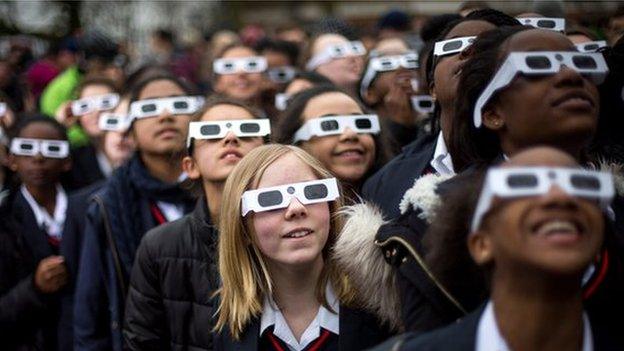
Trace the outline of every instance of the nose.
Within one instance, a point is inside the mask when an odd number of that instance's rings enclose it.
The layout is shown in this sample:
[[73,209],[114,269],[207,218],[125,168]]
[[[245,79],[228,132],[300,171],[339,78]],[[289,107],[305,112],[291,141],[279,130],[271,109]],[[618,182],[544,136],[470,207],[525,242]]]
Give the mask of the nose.
[[574,209],[578,207],[577,199],[573,196],[570,195],[557,185],[553,185],[545,195],[541,197],[540,203],[546,208],[557,208]]
[[584,81],[582,75],[573,69],[567,66],[563,65],[559,71],[555,76],[556,81],[555,86],[558,87],[573,86],[577,87],[582,86]]
[[226,135],[223,140],[223,142],[225,145],[230,144],[238,144],[239,139],[238,138],[232,131],[228,131]]
[[358,141],[359,139],[358,134],[350,128],[348,127],[341,133],[339,141],[344,142],[354,141]]
[[158,117],[160,122],[162,122],[166,120],[172,120],[173,115],[169,109],[170,108],[163,108]]
[[293,196],[290,201],[285,213],[285,219],[290,220],[304,218],[307,216],[307,210],[305,206],[295,197]]

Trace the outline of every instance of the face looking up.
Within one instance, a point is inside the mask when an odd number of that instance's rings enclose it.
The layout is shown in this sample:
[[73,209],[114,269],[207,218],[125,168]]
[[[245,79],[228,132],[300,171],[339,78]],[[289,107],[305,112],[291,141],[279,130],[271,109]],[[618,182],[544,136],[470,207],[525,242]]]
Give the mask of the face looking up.
[[[185,149],[186,137],[188,130],[188,125],[191,119],[191,115],[172,115],[166,108],[156,117],[143,118],[135,120],[132,127],[132,136],[136,142],[137,148],[143,152],[155,154],[164,155],[182,152]],[[139,95],[139,100],[161,98],[187,95],[185,91],[173,81],[165,79],[160,79],[148,83],[142,90]]]
[[[565,276],[572,275],[580,276],[597,255],[602,244],[604,232],[603,213],[596,201],[570,195],[557,186],[552,186],[548,193],[538,196],[510,198],[501,198],[495,197],[478,230],[468,238],[470,253],[479,265],[494,264],[496,274],[507,274],[519,270],[530,270],[539,271],[549,275]],[[542,147],[533,149],[520,153],[517,158],[513,158],[505,167],[509,168],[526,167],[550,167],[579,168],[573,157],[557,150]]]
[[[347,56],[340,58],[336,58],[320,65],[315,69],[318,73],[326,77],[338,86],[347,89],[352,88],[358,81],[364,67],[364,60],[362,56]],[[350,42],[344,37],[337,34],[325,34],[318,37],[313,43],[311,52],[313,57],[321,53],[329,47],[336,44],[344,44]]]
[[[530,146],[547,144],[570,150],[578,149],[580,145],[585,145],[592,136],[596,128],[599,105],[598,90],[592,81],[570,68],[563,66],[557,74],[530,77],[519,75],[493,99],[491,105],[483,110],[484,127],[495,131],[500,137],[502,150],[510,156],[517,151]],[[510,52],[521,51],[576,51],[574,45],[562,34],[547,30],[534,29],[520,32],[512,36],[504,43],[502,57],[506,57]]]
[[[329,202],[324,202],[304,205],[296,198],[292,198],[287,208],[251,214],[251,226],[253,227],[254,239],[262,255],[266,257],[270,268],[275,267],[280,267],[316,264],[322,264],[322,252],[328,240],[330,228],[330,217]],[[288,153],[279,158],[266,168],[256,188],[263,188],[287,184],[310,181],[318,179],[311,168],[293,153]]]
[[[224,182],[232,170],[245,155],[254,148],[264,144],[263,137],[237,137],[233,132],[229,131],[223,139],[193,140],[193,155],[185,157],[184,162],[184,166],[189,178],[194,179],[202,178],[204,182],[208,181],[213,182]],[[253,119],[258,118],[249,111],[242,107],[235,105],[224,103],[211,107],[203,113],[200,121],[217,121],[230,120]]]
[[[262,73],[247,73],[242,71],[230,74],[217,74],[215,81],[215,91],[229,97],[246,101],[250,101],[259,96],[263,83],[263,78]],[[230,49],[226,50],[220,58],[223,59],[230,59],[252,57],[259,56],[256,52],[251,49],[244,46],[237,46]]]
[[[314,156],[338,178],[349,183],[358,183],[372,166],[375,158],[375,142],[371,134],[357,134],[348,127],[342,134],[319,137],[315,137],[301,143],[301,147]],[[303,123],[309,120],[326,116],[363,114],[361,107],[349,96],[340,92],[330,92],[321,94],[309,100],[302,114],[301,119]]]

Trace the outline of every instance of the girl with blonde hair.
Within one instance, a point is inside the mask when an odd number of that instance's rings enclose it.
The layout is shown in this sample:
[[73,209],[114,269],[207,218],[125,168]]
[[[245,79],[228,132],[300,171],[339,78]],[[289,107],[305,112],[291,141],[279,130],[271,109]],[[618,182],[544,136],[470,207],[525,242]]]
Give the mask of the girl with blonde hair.
[[337,269],[330,254],[343,223],[337,213],[342,204],[338,182],[318,161],[300,148],[282,145],[267,145],[252,150],[237,166],[225,183],[219,229],[219,267],[222,283],[216,330],[221,332],[217,349],[258,350],[360,350],[376,344],[386,336],[374,318],[355,308],[355,294],[344,274]]

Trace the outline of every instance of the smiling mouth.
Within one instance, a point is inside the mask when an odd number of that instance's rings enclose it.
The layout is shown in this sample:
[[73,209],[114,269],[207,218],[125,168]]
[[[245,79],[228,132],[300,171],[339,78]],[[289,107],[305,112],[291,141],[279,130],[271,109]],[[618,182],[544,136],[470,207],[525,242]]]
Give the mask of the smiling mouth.
[[335,154],[336,156],[353,157],[359,157],[363,156],[364,152],[362,150],[354,149],[348,149],[350,150],[346,150],[339,152]]
[[302,238],[307,236],[313,233],[313,231],[309,229],[297,229],[299,230],[292,231],[283,236],[283,238],[293,239]]
[[547,237],[557,235],[572,235],[579,236],[584,233],[584,229],[582,225],[575,221],[569,220],[557,219],[553,219],[548,221],[542,222],[535,226],[532,231],[536,235],[543,236]]

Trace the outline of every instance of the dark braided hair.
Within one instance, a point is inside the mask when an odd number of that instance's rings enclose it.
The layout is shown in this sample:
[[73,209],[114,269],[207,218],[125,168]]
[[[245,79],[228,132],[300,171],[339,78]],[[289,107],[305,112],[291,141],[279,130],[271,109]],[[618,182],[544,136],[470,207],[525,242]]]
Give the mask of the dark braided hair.
[[[449,151],[453,158],[454,169],[459,173],[473,163],[482,164],[488,164],[496,157],[502,153],[499,139],[495,133],[485,128],[476,129],[473,125],[473,112],[476,101],[485,88],[489,83],[502,63],[501,45],[510,37],[522,31],[533,29],[533,27],[523,26],[508,26],[481,33],[471,47],[473,53],[463,66],[458,88],[462,93],[457,95],[455,110],[455,118],[453,119],[448,144]],[[497,99],[494,97],[489,103],[493,103]]]

